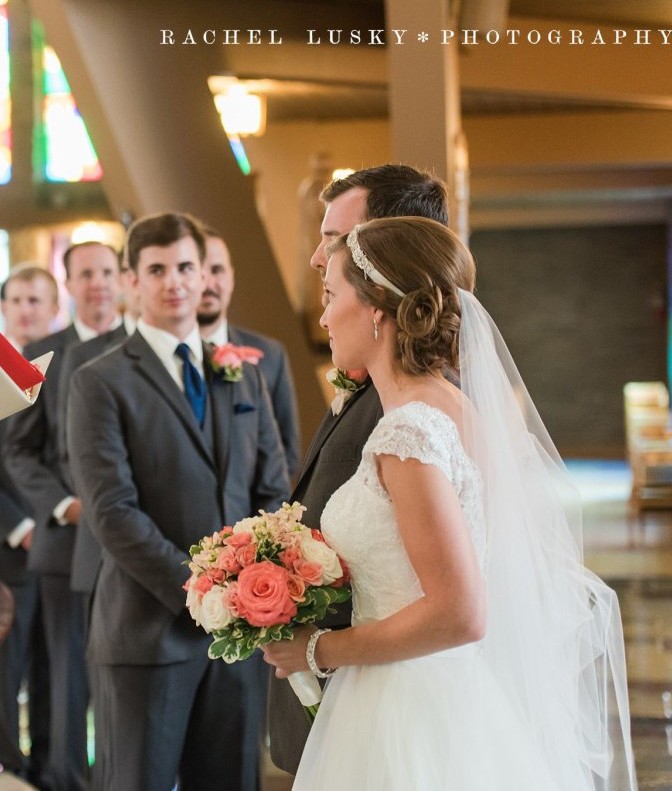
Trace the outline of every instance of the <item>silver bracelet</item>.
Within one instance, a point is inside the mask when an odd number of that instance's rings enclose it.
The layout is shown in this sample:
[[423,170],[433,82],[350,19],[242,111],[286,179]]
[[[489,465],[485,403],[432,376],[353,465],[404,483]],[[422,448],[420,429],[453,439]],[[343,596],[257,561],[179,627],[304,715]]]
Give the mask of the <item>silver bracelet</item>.
[[306,658],[308,666],[314,675],[319,678],[326,678],[332,675],[335,671],[335,669],[327,669],[323,671],[317,666],[315,659],[315,653],[317,642],[321,635],[331,631],[328,627],[323,629],[318,629],[311,634],[306,647]]

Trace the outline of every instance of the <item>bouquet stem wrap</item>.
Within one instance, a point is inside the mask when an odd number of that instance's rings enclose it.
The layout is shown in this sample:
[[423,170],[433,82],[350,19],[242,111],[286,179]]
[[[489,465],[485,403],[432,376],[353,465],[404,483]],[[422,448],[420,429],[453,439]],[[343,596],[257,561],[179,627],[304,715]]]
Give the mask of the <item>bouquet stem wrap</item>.
[[289,675],[287,679],[305,710],[310,721],[314,721],[322,696],[322,689],[316,676],[311,671],[300,671]]

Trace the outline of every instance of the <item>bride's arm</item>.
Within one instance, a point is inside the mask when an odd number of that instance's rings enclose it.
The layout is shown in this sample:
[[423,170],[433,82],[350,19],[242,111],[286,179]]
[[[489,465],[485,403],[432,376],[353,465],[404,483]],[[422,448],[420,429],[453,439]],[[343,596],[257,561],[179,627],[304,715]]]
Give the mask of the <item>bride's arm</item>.
[[[469,531],[455,490],[440,470],[413,459],[402,461],[395,455],[378,456],[380,478],[392,501],[404,544],[425,596],[388,618],[359,626],[323,634],[318,641],[315,657],[319,667],[373,664],[405,659],[479,640],[483,636],[485,624],[485,593],[482,577]],[[275,644],[267,649],[267,660],[279,668],[278,676],[306,667],[304,652],[310,629],[297,632],[295,641]],[[369,548],[375,561],[376,546]]]

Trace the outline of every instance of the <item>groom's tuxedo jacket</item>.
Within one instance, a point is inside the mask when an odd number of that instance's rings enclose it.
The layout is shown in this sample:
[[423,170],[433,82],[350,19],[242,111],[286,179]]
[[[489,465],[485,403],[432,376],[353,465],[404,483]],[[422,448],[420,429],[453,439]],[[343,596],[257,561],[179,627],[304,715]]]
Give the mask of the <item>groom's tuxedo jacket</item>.
[[93,531],[103,547],[103,561],[94,597],[89,644],[90,655],[98,664],[156,665],[180,662],[205,653],[210,638],[190,620],[182,587],[190,572],[184,564],[190,547],[203,536],[263,509],[274,510],[286,499],[289,487],[285,461],[263,378],[255,367],[246,365],[243,381],[232,383],[210,378],[207,357],[204,361],[208,383],[208,411],[211,416],[211,432],[200,429],[187,400],[142,335],[136,331],[123,345],[75,371],[70,388],[67,431],[70,467]]
[[[309,448],[292,499],[300,501],[307,508],[302,521],[310,527],[319,527],[321,515],[330,496],[355,473],[361,459],[363,446],[383,413],[375,387],[369,384],[365,388],[355,393],[337,417],[328,410]],[[295,775],[310,727],[301,705],[287,681],[277,679],[271,674],[269,700],[269,721],[272,760],[279,767]],[[342,611],[327,622],[332,626],[347,626],[350,622],[350,612]]]

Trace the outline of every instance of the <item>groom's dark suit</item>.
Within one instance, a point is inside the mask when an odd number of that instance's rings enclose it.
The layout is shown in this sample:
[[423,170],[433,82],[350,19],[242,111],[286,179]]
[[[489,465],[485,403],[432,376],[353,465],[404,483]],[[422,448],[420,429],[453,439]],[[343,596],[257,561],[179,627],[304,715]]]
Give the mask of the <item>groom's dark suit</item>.
[[[318,527],[326,503],[335,490],[354,474],[360,462],[363,446],[383,413],[376,390],[370,383],[348,400],[339,416],[333,416],[330,410],[322,422],[310,446],[292,498],[306,506],[303,522],[310,527]],[[298,699],[287,681],[277,679],[272,674],[269,698],[269,721],[272,760],[279,767],[295,775],[309,731],[308,721]],[[346,609],[324,622],[330,626],[350,626],[350,611]]]
[[258,700],[257,669],[251,661],[231,666],[207,659],[208,636],[189,619],[182,587],[189,574],[185,564],[189,547],[204,535],[262,509],[275,510],[288,495],[288,479],[281,444],[262,377],[256,368],[246,365],[242,382],[209,381],[205,427],[201,430],[184,395],[142,335],[138,331],[119,348],[79,369],[73,376],[68,413],[68,439],[71,470],[93,530],[103,547],[103,563],[95,590],[88,649],[100,672],[102,705],[113,726],[111,756],[103,755],[103,787],[136,791],[163,791],[170,788],[179,767],[183,791],[252,791],[257,779]]

